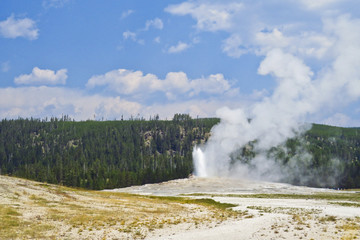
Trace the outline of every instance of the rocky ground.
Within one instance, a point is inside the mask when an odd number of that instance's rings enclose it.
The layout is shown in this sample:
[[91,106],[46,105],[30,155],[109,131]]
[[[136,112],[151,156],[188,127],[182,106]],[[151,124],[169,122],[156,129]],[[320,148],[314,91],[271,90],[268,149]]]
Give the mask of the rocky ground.
[[233,210],[245,213],[245,217],[237,219],[230,219],[217,224],[213,227],[202,226],[184,231],[173,225],[169,228],[156,230],[151,235],[150,239],[258,239],[360,239],[360,191],[344,191],[296,186],[287,184],[253,181],[237,179],[211,178],[191,178],[171,181],[158,184],[152,184],[121,189],[116,189],[111,191],[129,192],[138,194],[172,196],[184,196],[196,198],[209,198],[221,203],[228,203],[236,205]]
[[36,182],[12,177],[0,176],[0,239],[196,239],[360,239],[360,193],[356,191],[340,191],[293,186],[286,184],[260,182],[236,179],[198,178],[181,179],[158,184],[152,184],[127,188],[101,191],[89,191]]

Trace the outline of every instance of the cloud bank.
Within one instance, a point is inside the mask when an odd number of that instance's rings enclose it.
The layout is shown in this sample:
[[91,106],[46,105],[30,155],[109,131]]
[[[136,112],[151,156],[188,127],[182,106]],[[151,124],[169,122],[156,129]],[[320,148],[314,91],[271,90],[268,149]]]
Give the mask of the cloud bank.
[[64,88],[41,86],[39,87],[25,87],[0,89],[0,107],[2,110],[0,113],[0,118],[10,118],[27,117],[42,118],[55,116],[58,117],[62,114],[66,114],[75,119],[79,120],[98,119],[119,119],[121,115],[128,116],[132,115],[135,116],[139,113],[141,106],[139,103],[124,100],[119,97],[106,97],[98,95],[89,95],[81,91]]
[[157,92],[161,92],[165,94],[168,99],[173,99],[179,96],[186,96],[191,97],[201,94],[199,93],[212,94],[225,94],[232,90],[229,81],[225,79],[222,74],[214,74],[209,76],[196,79],[189,79],[184,72],[173,72],[167,73],[165,79],[160,79],[154,74],[144,74],[140,71],[134,71],[123,69],[118,69],[106,73],[102,75],[97,75],[90,78],[85,86],[90,89],[97,87],[104,87],[109,91],[115,92],[119,94],[130,95],[138,95],[143,98],[150,93]]
[[[26,102],[24,106],[9,104],[0,115],[29,117],[37,114],[43,116],[47,113],[59,116],[67,109],[60,106],[72,106],[68,109],[84,109],[84,114],[74,111],[69,112],[79,120],[88,119],[103,112],[112,117],[121,112],[126,116],[139,114],[143,116],[159,113],[162,118],[168,118],[178,112],[190,113],[194,116],[213,117],[217,109],[227,105],[231,110],[240,107],[246,118],[256,119],[254,116],[269,118],[268,127],[279,128],[274,122],[281,121],[276,117],[264,112],[278,112],[290,121],[307,121],[336,124],[355,125],[360,122],[350,118],[350,114],[343,111],[344,107],[358,99],[359,87],[357,79],[359,67],[354,66],[359,60],[358,56],[359,24],[355,7],[358,1],[352,0],[291,1],[281,0],[253,1],[245,0],[238,1],[228,0],[191,0],[169,5],[163,9],[164,13],[157,15],[146,15],[138,21],[131,22],[141,9],[134,7],[121,9],[115,17],[118,21],[118,32],[113,42],[120,41],[116,58],[109,55],[109,59],[116,59],[110,69],[99,64],[98,69],[106,69],[96,73],[78,74],[75,66],[64,64],[62,69],[44,69],[34,66],[44,66],[35,62],[31,72],[17,72],[17,62],[10,57],[5,57],[1,60],[0,71],[8,82],[14,80],[14,88],[1,88],[4,93],[8,91],[20,96],[27,90],[34,93],[27,101],[23,97],[19,97],[19,101]],[[24,42],[14,38],[38,39],[40,30],[33,19],[13,15],[0,22],[0,36],[6,38],[1,40],[10,45]],[[46,102],[46,98],[35,94],[36,92],[52,99],[46,92],[52,92],[58,102],[54,108],[42,105],[36,108],[36,98]],[[257,76],[248,76],[247,69],[242,73],[248,59],[258,66]],[[44,8],[65,6],[68,0],[43,0]],[[119,106],[113,115],[108,112],[106,104]],[[90,108],[81,107],[80,97],[89,100]],[[132,112],[119,102],[137,104]],[[78,89],[67,87],[66,82],[75,83]],[[159,57],[159,64],[163,64],[164,68],[151,61]],[[36,43],[40,45],[40,41],[32,42],[26,41],[27,45]],[[142,62],[138,58],[149,60],[150,64]],[[100,105],[89,99],[99,99]],[[204,58],[208,54],[217,59]],[[76,100],[74,91],[80,91]],[[75,99],[72,105],[67,99]],[[51,9],[59,12],[65,9]],[[298,109],[298,113],[294,114],[293,109]],[[237,70],[239,76],[233,76]],[[122,64],[115,64],[118,59]],[[39,24],[43,18],[39,17]]]

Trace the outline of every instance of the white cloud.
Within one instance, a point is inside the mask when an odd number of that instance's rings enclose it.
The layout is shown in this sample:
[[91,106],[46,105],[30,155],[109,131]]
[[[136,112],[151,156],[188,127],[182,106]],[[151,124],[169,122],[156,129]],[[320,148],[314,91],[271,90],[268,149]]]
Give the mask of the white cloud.
[[289,38],[283,35],[283,34],[279,29],[275,28],[270,32],[258,32],[255,37],[257,37],[255,39],[259,45],[260,45],[268,49],[278,48],[282,48],[287,47],[289,46],[292,40],[292,39]]
[[125,31],[124,33],[123,31],[123,39],[126,40],[130,39],[131,40],[138,43],[139,44],[144,45],[145,43],[146,42],[142,39],[138,39],[137,36],[137,34],[133,32],[129,31]]
[[[352,15],[357,15],[356,10],[359,4],[357,0],[294,0],[288,1],[284,0],[254,1],[226,1],[212,0],[208,1],[198,0],[188,0],[178,4],[170,5],[164,10],[174,15],[183,16],[191,16],[196,22],[196,30],[205,31],[211,31],[213,32],[221,30],[226,32],[230,35],[224,39],[221,46],[222,51],[230,57],[238,58],[245,53],[254,53],[260,55],[264,55],[274,47],[279,48],[296,55],[306,58],[315,58],[322,61],[327,61],[334,41],[333,37],[327,33],[325,29],[321,29],[323,19],[339,16],[343,10],[352,12]],[[291,14],[291,11],[296,11],[296,14]],[[274,11],[268,9],[278,9]],[[195,35],[200,35],[199,31]]]
[[299,83],[301,84],[310,82],[311,78],[313,74],[308,66],[307,66],[299,59],[290,54],[285,53],[281,50],[276,48],[270,51],[269,51],[265,58],[261,63],[258,69],[258,73],[262,75],[272,74],[276,77],[278,81],[292,81],[293,84]]
[[40,86],[40,87],[2,88],[0,88],[0,118],[37,117],[42,118],[54,116],[59,117],[63,114],[67,114],[71,117],[80,120],[95,119],[93,118],[100,119],[103,117],[106,119],[118,119],[123,115],[126,117],[140,113],[142,107],[139,103],[124,100],[119,97],[106,97],[98,95],[88,95],[81,91],[65,88]]
[[319,9],[325,7],[326,7],[335,3],[341,2],[344,0],[315,0],[317,1],[311,0],[301,0],[300,2],[306,7],[310,9]]
[[244,47],[242,46],[242,42],[241,37],[237,34],[232,34],[231,36],[223,41],[222,49],[224,53],[231,57],[238,58],[247,53],[249,51]]
[[141,45],[145,45],[145,40],[143,39],[139,39],[138,41],[137,39],[137,43]]
[[43,0],[42,5],[45,8],[58,8],[62,7],[68,2],[70,1],[68,0]]
[[330,36],[323,35],[314,33],[305,33],[301,38],[302,39],[304,40],[302,45],[300,45],[300,38],[299,39],[298,37],[299,46],[299,50],[298,50],[301,55],[313,57],[320,59],[326,57],[334,43],[334,39]]
[[343,102],[348,102],[356,100],[360,97],[360,70],[359,66],[360,60],[360,19],[353,19],[346,15],[336,18],[338,19],[330,19],[325,21],[326,29],[333,34],[336,41],[332,49],[334,61],[330,69],[329,69],[321,74],[325,81],[322,86],[328,91],[332,90],[337,92],[339,97],[338,101]]
[[126,31],[124,32],[123,33],[123,37],[125,40],[130,39],[134,41],[136,41],[136,33],[130,31]]
[[2,72],[8,72],[10,69],[10,62],[9,61],[1,63],[1,67],[0,68]]
[[121,15],[121,19],[125,19],[126,18],[132,14],[134,13],[134,11],[130,9],[126,11],[123,11]]
[[223,74],[213,74],[208,77],[193,80],[190,82],[191,90],[191,95],[196,95],[200,93],[201,92],[205,92],[211,94],[219,94],[227,92],[231,87],[228,81],[224,78]]
[[237,13],[243,8],[243,3],[218,4],[194,2],[184,2],[180,4],[172,5],[169,6],[164,10],[172,14],[182,16],[187,15],[191,15],[197,21],[196,28],[200,30],[207,31],[229,30],[232,26],[232,17]]
[[190,46],[189,44],[181,42],[180,40],[177,45],[169,47],[168,52],[169,53],[178,53],[183,51],[189,48]]
[[267,52],[275,48],[283,49],[293,54],[305,57],[311,57],[319,59],[322,59],[329,56],[329,52],[334,43],[334,39],[332,34],[309,32],[303,32],[299,34],[287,36],[277,28],[275,28],[269,32],[260,32],[256,33],[255,38],[255,42],[259,48],[256,52],[261,55],[266,55]]
[[193,44],[199,44],[201,41],[200,37],[197,36],[193,38],[192,41]]
[[120,119],[122,115],[126,119],[130,117],[139,115],[146,118],[159,114],[162,119],[171,119],[175,113],[188,113],[195,117],[213,117],[217,109],[225,105],[235,107],[245,106],[247,103],[224,98],[204,99],[205,100],[197,99],[172,102],[164,101],[153,103],[154,104],[143,105],[135,101],[129,101],[118,96],[114,97],[103,96],[98,94],[92,95],[87,94],[85,91],[60,87],[39,86],[39,87],[0,88],[0,119],[8,118],[9,119],[15,119],[19,117],[28,118],[32,117],[36,118],[55,117],[60,117],[65,114],[77,120],[100,119]]
[[188,91],[192,88],[191,83],[193,83],[193,81],[189,80],[187,76],[184,72],[169,72],[164,80],[160,80],[153,83],[151,87],[152,88],[157,90],[169,92],[173,92],[173,94],[176,94],[177,92],[182,93],[184,93]]
[[145,26],[145,31],[149,30],[150,27],[153,27],[157,29],[161,29],[159,30],[163,29],[163,23],[161,19],[157,18],[156,18],[152,20],[147,20]]
[[152,82],[158,81],[157,77],[153,74],[149,74],[143,75],[142,71],[135,71],[135,72],[124,69],[119,69],[108,72],[103,75],[99,75],[91,77],[88,81],[86,85],[87,88],[93,88],[97,86],[108,86],[111,90],[121,94],[132,94],[141,91],[142,88],[148,88]]
[[26,38],[30,40],[34,40],[38,38],[38,31],[39,31],[36,26],[36,23],[31,19],[27,18],[19,19],[15,19],[14,15],[9,16],[6,20],[0,22],[0,33],[3,37],[8,38],[13,38],[22,37]]
[[159,36],[155,38],[154,37],[154,42],[159,43],[161,42],[161,38]]
[[356,127],[360,126],[360,122],[357,118],[357,120],[355,120],[348,116],[342,113],[335,113],[335,114],[326,119],[322,121],[322,124],[330,125],[332,126],[351,127]]
[[15,84],[34,85],[48,85],[65,84],[68,76],[67,75],[67,69],[61,69],[55,72],[56,71],[45,69],[39,69],[38,67],[34,67],[31,74],[24,74],[19,76],[14,79]]
[[144,75],[141,71],[132,71],[124,69],[119,69],[104,73],[106,74],[91,77],[86,85],[88,89],[100,86],[105,86],[109,90],[119,94],[130,95],[139,95],[144,100],[148,94],[155,92],[162,92],[170,99],[174,99],[180,96],[183,97],[193,97],[203,93],[214,95],[225,94],[232,90],[230,83],[226,80],[222,74],[216,74],[192,80],[188,78],[184,72],[169,72],[164,79],[159,79],[155,74],[148,74]]
[[[130,39],[131,40],[138,43],[139,44],[143,45],[145,44],[145,40],[143,39],[138,39],[138,35],[139,35],[144,31],[148,31],[152,26],[152,28],[161,29],[159,30],[163,29],[163,23],[161,19],[157,18],[156,18],[152,20],[147,20],[145,24],[145,28],[137,30],[136,32],[128,31],[123,32],[123,39],[126,40]],[[157,37],[153,40],[158,43],[160,42],[160,37]]]
[[220,99],[207,99],[205,100],[191,100],[179,102],[171,102],[157,103],[143,108],[143,112],[145,116],[153,116],[156,112],[162,119],[171,119],[177,113],[185,113],[189,114],[194,118],[198,116],[201,117],[214,117],[216,110],[226,105],[227,106],[236,107],[240,107],[245,105],[245,103],[240,101],[235,101]]

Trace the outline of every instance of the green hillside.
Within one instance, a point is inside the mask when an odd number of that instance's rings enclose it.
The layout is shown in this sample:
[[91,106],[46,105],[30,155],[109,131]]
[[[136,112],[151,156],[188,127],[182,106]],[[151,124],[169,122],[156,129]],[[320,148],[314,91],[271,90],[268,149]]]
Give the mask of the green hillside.
[[[327,187],[356,188],[360,187],[360,128],[346,128],[329,126],[323,125],[313,124],[312,129],[306,133],[305,137],[307,141],[306,149],[311,153],[313,159],[311,167],[319,169],[323,168],[322,173],[324,176],[328,176],[332,174],[336,174],[338,182]],[[331,160],[335,160],[339,163],[331,166],[330,167]],[[327,169],[326,166],[330,166]]]
[[124,121],[96,121],[74,122],[66,118],[60,119],[53,118],[48,121],[42,121],[35,119],[3,120],[0,124],[0,166],[1,174],[7,174],[52,183],[59,183],[64,185],[96,189],[123,187],[138,184],[150,183],[186,177],[192,172],[192,148],[194,144],[206,141],[211,128],[219,119],[192,119],[187,115],[177,114],[172,121],[151,120],[147,121],[139,119]]
[[352,138],[352,137],[356,138],[360,138],[360,128],[349,128],[337,127],[325,125],[317,124],[313,124],[311,130],[307,133],[315,136],[324,137],[335,137]]
[[[93,121],[75,122],[65,117],[61,119],[53,118],[47,121],[35,119],[1,120],[0,125],[0,173],[46,182],[91,189],[113,188],[141,184],[159,182],[167,180],[186,177],[193,172],[192,157],[192,149],[195,144],[204,143],[209,137],[210,129],[220,121],[214,118],[202,119],[192,119],[186,114],[176,114],[171,121],[135,119],[123,121]],[[301,137],[288,140],[284,146],[280,146],[269,151],[269,155],[282,165],[287,173],[283,180],[291,183],[315,186],[342,187],[349,188],[360,187],[360,129],[333,127],[315,124],[311,130]],[[291,172],[293,168],[288,168],[293,161],[297,161],[304,166],[300,172]],[[241,161],[250,161],[255,154],[243,151],[241,156],[236,157]],[[300,158],[302,151],[310,152],[312,157],[303,165]],[[336,174],[336,182],[327,182],[327,176]],[[335,170],[333,163],[335,158],[338,162]],[[301,177],[308,174],[306,181]],[[312,180],[311,174],[316,175]]]

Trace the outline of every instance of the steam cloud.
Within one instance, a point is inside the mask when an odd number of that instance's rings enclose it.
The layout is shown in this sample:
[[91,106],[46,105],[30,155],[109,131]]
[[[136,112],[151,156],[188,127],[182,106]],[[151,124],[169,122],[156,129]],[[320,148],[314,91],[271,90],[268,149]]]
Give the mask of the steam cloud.
[[[285,141],[309,129],[310,125],[304,123],[307,117],[320,111],[331,111],[333,107],[341,107],[359,98],[360,94],[360,20],[352,19],[348,16],[342,16],[336,19],[324,21],[324,33],[332,39],[332,44],[327,50],[326,55],[331,61],[315,74],[305,63],[298,51],[284,47],[263,48],[264,58],[257,70],[260,75],[271,75],[276,80],[277,85],[271,96],[243,109],[230,109],[226,107],[217,110],[217,116],[222,120],[219,124],[213,127],[211,137],[204,146],[199,146],[194,149],[193,155],[195,170],[195,175],[202,177],[224,176],[229,177],[254,177],[269,180],[278,180],[284,177],[285,172],[290,169],[293,174],[315,174],[315,172],[304,172],[311,156],[298,150],[297,159],[291,159],[286,170],[279,168],[272,157],[267,154],[269,149],[285,143]],[[249,147],[249,142],[257,154],[252,160],[250,165],[246,165],[239,162],[233,162],[232,155]],[[336,168],[339,164],[335,159],[332,164]]]

